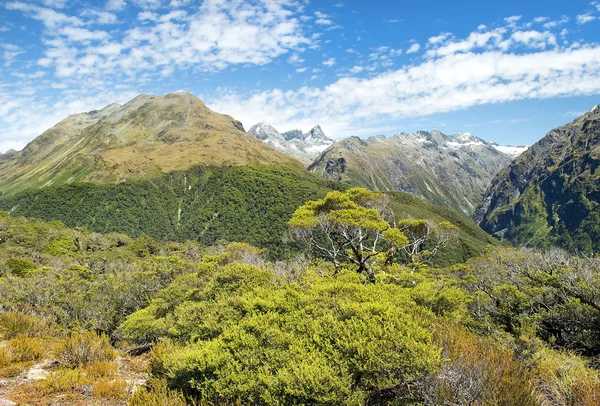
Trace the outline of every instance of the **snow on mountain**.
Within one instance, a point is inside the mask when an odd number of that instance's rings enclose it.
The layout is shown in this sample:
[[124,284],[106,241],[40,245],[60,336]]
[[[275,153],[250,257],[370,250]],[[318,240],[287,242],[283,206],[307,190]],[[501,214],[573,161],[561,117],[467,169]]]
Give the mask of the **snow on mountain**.
[[513,159],[520,155],[528,149],[529,147],[528,145],[522,146],[511,146],[507,145],[503,146],[501,145],[493,144],[491,145],[499,151],[513,158]]
[[309,165],[317,156],[334,143],[334,141],[326,136],[318,124],[305,134],[300,129],[296,129],[281,133],[265,121],[263,121],[249,128],[248,133],[261,140],[276,149],[298,159],[306,165]]

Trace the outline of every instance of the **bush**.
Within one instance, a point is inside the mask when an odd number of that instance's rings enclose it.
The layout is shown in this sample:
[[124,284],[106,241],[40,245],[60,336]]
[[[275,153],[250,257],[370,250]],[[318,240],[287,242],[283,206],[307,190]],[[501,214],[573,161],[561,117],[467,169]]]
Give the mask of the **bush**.
[[118,371],[118,363],[113,361],[95,361],[87,364],[84,369],[85,374],[92,379],[104,378],[111,376],[116,375]]
[[39,338],[23,337],[18,337],[10,340],[6,344],[9,355],[10,353],[11,362],[20,362],[35,361],[41,358],[43,354],[43,349],[42,342]]
[[21,277],[27,276],[28,274],[36,268],[35,264],[30,260],[26,258],[8,258],[6,261],[7,265],[11,271],[13,275]]
[[18,335],[25,335],[30,337],[41,336],[45,335],[51,332],[52,327],[52,323],[41,317],[14,311],[4,313],[0,313],[0,333],[5,339],[14,337]]
[[146,387],[142,387],[135,391],[127,406],[183,406],[194,405],[194,402],[188,402],[184,396],[180,391],[173,390],[169,390],[165,382],[160,380],[152,380]]
[[128,397],[127,388],[127,383],[122,380],[117,380],[108,378],[104,378],[99,381],[95,383],[93,389],[93,393],[92,393],[94,397],[116,399],[124,399]]
[[90,331],[81,333],[73,333],[58,344],[55,350],[55,355],[60,364],[67,367],[73,368],[85,365],[91,362],[102,361],[110,361],[114,359],[116,355],[115,351],[106,335],[98,335]]
[[546,349],[542,349],[535,354],[534,360],[537,365],[536,371],[536,380],[538,391],[547,404],[575,406],[594,406],[600,404],[600,371],[588,368],[584,359],[573,354]]
[[516,359],[510,350],[502,348],[489,339],[480,337],[459,326],[444,323],[436,326],[435,340],[443,349],[443,362],[440,370],[421,381],[420,388],[420,396],[423,400],[425,405],[431,406],[452,404],[469,405],[473,404],[478,405],[533,406],[538,404],[538,400],[534,393],[533,373],[529,372],[525,363]]
[[60,392],[81,392],[84,388],[92,383],[90,379],[84,374],[81,368],[76,368],[74,369],[60,369],[47,375],[45,379],[38,384],[39,387],[44,394],[48,394]]
[[11,364],[11,358],[10,354],[6,348],[4,347],[0,347],[0,368],[3,368]]

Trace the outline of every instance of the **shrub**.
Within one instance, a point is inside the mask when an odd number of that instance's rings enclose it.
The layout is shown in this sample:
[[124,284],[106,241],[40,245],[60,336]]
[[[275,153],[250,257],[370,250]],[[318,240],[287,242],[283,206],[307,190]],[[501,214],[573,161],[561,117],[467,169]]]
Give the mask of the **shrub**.
[[21,277],[26,276],[36,268],[35,264],[30,260],[26,258],[8,258],[6,261],[7,265],[10,269],[13,275]]
[[88,364],[88,363],[98,361],[110,361],[114,359],[116,355],[115,351],[106,335],[98,335],[93,332],[88,331],[81,333],[73,333],[62,341],[55,349],[55,355],[61,365],[73,368]]
[[93,396],[101,398],[121,399],[125,399],[128,395],[127,390],[127,383],[122,380],[117,380],[108,378],[104,378],[94,384],[93,391]]
[[194,405],[195,403],[189,403],[180,391],[173,390],[169,390],[165,382],[158,380],[152,380],[146,387],[142,387],[135,391],[127,406],[183,406]]
[[6,367],[7,366],[11,364],[11,359],[10,354],[6,348],[4,347],[0,347],[0,368]]
[[479,337],[464,328],[450,324],[436,325],[435,341],[442,346],[444,359],[440,370],[424,379],[420,384],[421,396],[425,405],[466,404],[509,406],[516,405],[525,406],[529,405],[533,406],[539,404],[534,392],[533,375],[527,368],[524,362],[517,360],[510,350],[500,347],[489,339]]
[[39,387],[44,394],[48,394],[60,392],[81,392],[86,386],[91,384],[91,380],[84,374],[81,368],[76,368],[74,369],[60,369],[54,372],[49,373],[44,380],[39,383]]
[[552,404],[574,406],[590,406],[600,404],[600,371],[588,368],[584,359],[571,353],[555,351],[550,349],[542,349],[535,354],[534,359],[537,365],[536,371],[536,381],[538,391],[547,404]]
[[12,339],[7,342],[7,349],[10,355],[11,362],[20,362],[35,361],[41,358],[43,354],[43,349],[42,342],[38,338],[24,337],[18,337]]
[[93,379],[103,378],[111,376],[116,375],[118,371],[118,363],[113,361],[95,361],[87,364],[84,369],[85,374],[89,377]]
[[18,335],[24,335],[32,337],[45,335],[51,332],[52,327],[52,323],[41,317],[14,311],[4,313],[0,313],[0,333],[5,339],[14,337]]

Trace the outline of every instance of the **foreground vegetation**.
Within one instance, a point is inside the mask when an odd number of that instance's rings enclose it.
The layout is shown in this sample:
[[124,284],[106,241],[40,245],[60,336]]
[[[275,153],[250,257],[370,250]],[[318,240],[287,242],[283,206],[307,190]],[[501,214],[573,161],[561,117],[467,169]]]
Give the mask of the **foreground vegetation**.
[[[0,376],[11,378],[26,372],[44,360],[52,361],[44,378],[28,384],[29,398],[51,399],[55,396],[78,396],[89,404],[173,405],[208,404],[438,405],[443,404],[513,405],[597,405],[600,401],[600,261],[571,257],[560,251],[540,252],[491,247],[485,255],[446,268],[433,265],[433,251],[442,239],[449,248],[461,237],[452,230],[458,225],[428,224],[428,239],[414,248],[423,222],[387,215],[392,204],[377,205],[381,196],[358,190],[330,195],[300,207],[290,222],[293,230],[313,233],[315,243],[326,236],[325,220],[340,232],[362,237],[363,249],[328,259],[301,238],[294,243],[307,255],[271,262],[266,251],[243,242],[203,247],[194,242],[162,243],[146,237],[132,238],[122,234],[102,234],[66,228],[62,225],[4,215],[0,216]],[[138,387],[122,374],[121,358],[146,370],[146,383]],[[18,398],[0,390],[0,397]],[[353,250],[343,238],[340,246]],[[150,354],[137,356],[150,347]]]

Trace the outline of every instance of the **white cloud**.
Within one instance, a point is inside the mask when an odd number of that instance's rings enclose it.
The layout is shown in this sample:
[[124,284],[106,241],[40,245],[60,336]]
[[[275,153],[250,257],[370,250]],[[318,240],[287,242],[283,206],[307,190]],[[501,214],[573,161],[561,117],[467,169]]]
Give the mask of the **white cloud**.
[[332,57],[322,62],[323,65],[330,67],[334,66],[336,63],[336,58]]
[[124,9],[127,3],[123,0],[108,0],[106,5],[106,9],[112,11],[120,11]]
[[303,68],[297,68],[295,71],[298,73],[302,73],[306,71],[308,69],[305,67],[301,67]]
[[304,62],[304,59],[300,57],[297,53],[294,53],[287,59],[288,63],[295,64],[299,64]]
[[132,0],[133,3],[137,6],[143,9],[156,9],[162,6],[162,1],[160,0]]
[[21,150],[26,144],[25,142],[18,140],[4,140],[0,141],[0,153],[4,153],[11,149],[16,150]]
[[582,25],[595,20],[596,18],[596,17],[588,13],[588,14],[577,15],[577,24]]
[[418,52],[420,50],[420,46],[418,43],[414,43],[407,49],[406,54],[410,54]]
[[542,26],[547,29],[551,29],[565,24],[568,22],[569,22],[569,17],[564,15],[563,15],[560,20],[549,21]]
[[243,121],[252,121],[262,117],[288,127],[300,126],[308,122],[327,122],[332,136],[339,138],[350,135],[363,135],[364,128],[389,119],[400,119],[456,110],[484,104],[498,103],[524,99],[540,99],[552,97],[594,94],[600,92],[600,46],[584,46],[578,49],[552,49],[518,54],[499,50],[490,50],[477,53],[455,53],[429,59],[418,65],[409,66],[390,72],[382,73],[370,78],[344,77],[324,87],[302,87],[293,91],[284,91],[277,89],[255,93],[249,96],[244,93],[228,92],[208,102],[216,111],[225,111]]
[[71,16],[57,12],[51,9],[37,6],[18,1],[5,3],[3,6],[10,10],[21,11],[32,18],[41,21],[47,28],[52,29],[57,27],[66,25],[79,26],[83,25],[83,21],[77,17]]
[[90,17],[91,19],[90,24],[94,24],[109,25],[114,24],[118,22],[117,16],[110,12],[102,11],[87,9],[82,12],[81,15],[83,17]]
[[[138,75],[144,72],[166,74],[177,69],[188,67],[206,71],[219,71],[230,65],[243,64],[263,65],[290,51],[301,52],[305,47],[314,45],[316,40],[305,37],[303,28],[297,18],[301,5],[291,0],[274,1],[268,0],[259,0],[250,4],[240,1],[205,0],[194,15],[189,15],[183,10],[170,10],[156,9],[161,1],[137,1],[138,5],[154,10],[143,10],[137,16],[144,21],[128,30],[117,40],[104,31],[82,29],[84,22],[79,18],[19,2],[7,3],[6,8],[18,10],[31,17],[43,21],[47,29],[45,42],[48,47],[39,62],[44,67],[54,66],[58,76],[65,77],[80,75]],[[122,5],[111,2],[106,7],[117,8]],[[108,14],[101,14],[108,20]]]
[[437,36],[430,37],[428,41],[431,44],[435,45],[444,41],[449,37],[451,36],[451,33],[445,32],[447,33],[443,33]]

